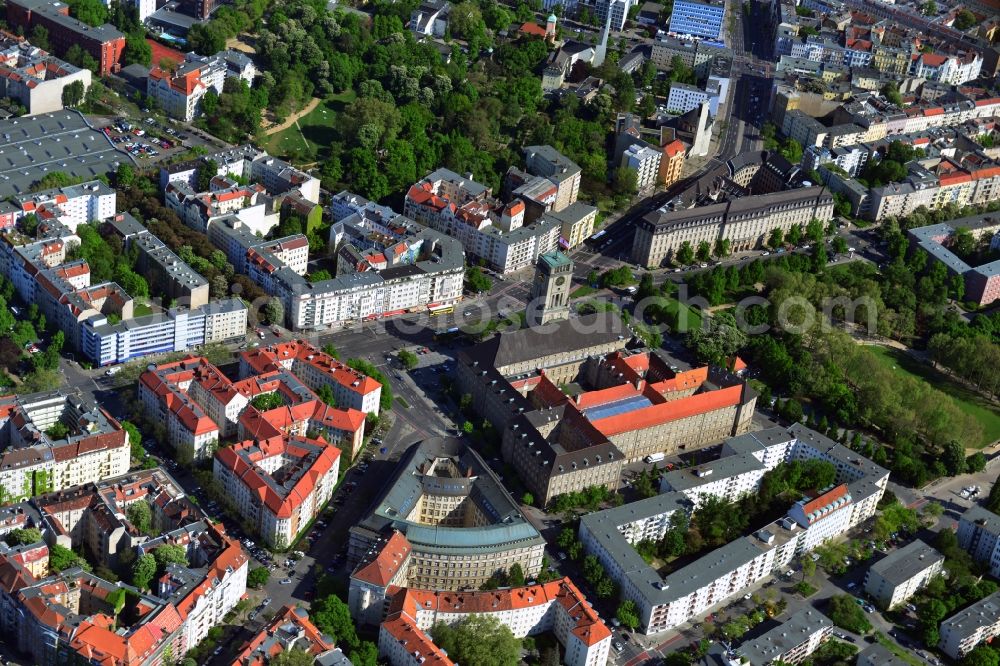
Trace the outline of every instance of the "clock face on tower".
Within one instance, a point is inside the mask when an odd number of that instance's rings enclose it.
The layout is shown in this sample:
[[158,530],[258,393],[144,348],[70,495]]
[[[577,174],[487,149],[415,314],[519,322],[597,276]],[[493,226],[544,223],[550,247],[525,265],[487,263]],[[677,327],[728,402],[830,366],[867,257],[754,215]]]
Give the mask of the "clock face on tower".
[[557,286],[561,286],[565,281],[565,277],[561,276],[556,278],[555,283]]

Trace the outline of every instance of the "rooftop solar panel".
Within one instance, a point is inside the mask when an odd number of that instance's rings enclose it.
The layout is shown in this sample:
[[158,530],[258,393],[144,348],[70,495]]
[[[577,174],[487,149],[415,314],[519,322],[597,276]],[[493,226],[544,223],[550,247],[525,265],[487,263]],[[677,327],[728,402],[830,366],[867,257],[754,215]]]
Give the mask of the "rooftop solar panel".
[[625,399],[597,406],[584,410],[585,416],[592,421],[596,421],[602,419],[622,414],[644,408],[652,405],[649,399],[642,395],[635,395]]

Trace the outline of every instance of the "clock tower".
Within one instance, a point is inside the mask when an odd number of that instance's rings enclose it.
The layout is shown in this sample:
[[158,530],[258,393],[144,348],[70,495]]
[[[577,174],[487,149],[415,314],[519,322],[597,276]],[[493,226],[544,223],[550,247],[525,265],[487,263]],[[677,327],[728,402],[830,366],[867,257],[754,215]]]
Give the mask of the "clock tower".
[[543,325],[553,321],[569,319],[569,300],[572,282],[573,262],[563,252],[553,251],[539,256],[531,289],[531,298],[529,302],[527,322],[532,326]]

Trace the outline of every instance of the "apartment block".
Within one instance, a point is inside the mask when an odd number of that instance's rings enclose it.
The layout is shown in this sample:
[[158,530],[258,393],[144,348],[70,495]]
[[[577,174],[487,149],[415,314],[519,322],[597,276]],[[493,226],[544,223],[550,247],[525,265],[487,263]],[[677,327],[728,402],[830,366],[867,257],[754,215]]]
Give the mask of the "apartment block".
[[82,322],[80,333],[80,350],[100,366],[121,363],[152,354],[189,351],[206,344],[245,339],[248,321],[248,309],[241,300],[234,298],[214,301],[194,308],[179,306],[165,312],[136,317],[123,317],[115,324],[103,312]]
[[620,166],[633,170],[636,174],[636,185],[638,191],[644,191],[656,186],[658,178],[662,153],[648,146],[644,146],[637,143],[629,146],[622,154]]
[[[187,350],[203,344],[234,339],[246,335],[247,307],[236,298],[208,303],[204,279],[178,258],[127,213],[114,215],[114,193],[102,184],[86,184],[45,194],[42,199],[24,198],[20,204],[22,213],[27,209],[44,219],[33,239],[12,228],[0,235],[0,269],[13,283],[17,292],[26,302],[36,302],[48,321],[63,331],[69,346],[97,365],[118,363],[149,354]],[[118,233],[135,239],[141,248],[138,269],[155,287],[160,286],[167,297],[180,297],[181,304],[163,311],[135,317],[133,298],[116,283],[91,284],[90,268],[85,259],[66,262],[66,251],[80,242],[79,237],[57,219],[57,215],[76,221],[106,213],[112,227],[118,226]]]
[[294,167],[290,164],[250,145],[246,144],[203,156],[194,160],[169,165],[160,168],[160,190],[166,191],[168,183],[182,181],[192,188],[197,184],[199,171],[211,162],[216,164],[216,172],[211,175],[226,177],[231,174],[250,182],[262,184],[270,195],[276,195],[297,191],[308,201],[318,204],[320,184],[319,179]]
[[[659,538],[674,511],[690,512],[694,505],[684,491],[669,491],[654,498],[583,516],[580,525],[580,539],[587,552],[598,557],[613,580],[621,587],[623,598],[634,600],[638,608],[643,632],[649,634],[665,631],[698,617],[791,562],[797,556],[871,517],[888,481],[888,471],[815,432],[795,425],[785,431],[779,428],[743,434],[723,443],[721,458],[751,455],[769,469],[785,461],[819,459],[835,464],[837,485],[793,505],[786,516],[743,538],[734,541],[663,577],[645,563],[633,545],[644,538]],[[856,506],[852,494],[857,492],[859,500]],[[798,644],[785,646],[791,651]]]
[[676,82],[671,84],[669,94],[666,105],[668,111],[679,114],[683,114],[699,107],[701,103],[709,101],[709,93],[695,86]]
[[[510,629],[516,639],[551,631],[566,650],[561,662],[569,666],[602,666],[607,662],[612,639],[611,632],[587,602],[585,597],[568,577],[547,583],[486,592],[443,592],[406,588],[395,593],[388,610],[388,616],[379,628],[379,654],[393,666],[407,666],[426,663],[449,665],[454,663],[441,649],[434,645],[427,632],[437,623],[453,625],[472,614],[489,616]],[[431,651],[421,651],[421,646]]]
[[161,295],[168,302],[174,301],[190,308],[197,308],[207,305],[209,301],[209,286],[207,280],[184,262],[160,240],[128,213],[120,213],[110,218],[105,228],[119,237],[122,241],[123,248],[127,251],[135,248],[139,257],[137,265],[138,272],[146,276],[153,289],[153,295]]
[[338,406],[368,414],[379,414],[382,386],[379,382],[335,359],[305,340],[298,340],[242,352],[240,362],[240,375],[244,378],[281,369],[289,370],[315,391],[326,385],[332,389]]
[[[146,541],[134,550],[139,556],[167,544],[183,547],[189,565],[169,564],[163,576],[154,582],[154,589],[148,593],[120,582],[111,583],[76,566],[47,577],[37,576],[16,558],[0,554],[0,571],[7,583],[0,592],[0,629],[18,651],[31,656],[32,663],[48,666],[78,661],[93,661],[96,655],[116,655],[108,658],[119,666],[143,666],[160,663],[174,655],[183,655],[204,638],[211,627],[217,625],[246,592],[247,558],[238,542],[226,535],[222,527],[205,521],[197,521]],[[116,612],[114,598],[124,592],[125,607]]]
[[961,659],[978,645],[991,640],[1000,633],[1000,592],[995,592],[943,621],[939,629],[940,637],[939,648],[952,659]]
[[139,501],[150,507],[151,532],[164,533],[206,519],[201,510],[184,492],[180,486],[162,467],[134,472],[42,495],[29,500],[38,513],[34,525],[48,542],[73,550],[84,549],[104,567],[114,569],[124,563],[138,545],[149,538],[133,525],[127,517],[127,509]]
[[992,576],[1000,576],[1000,516],[978,505],[973,505],[962,514],[956,534],[960,546],[970,554],[975,561],[988,565]]
[[[95,403],[75,395],[54,391],[44,393],[13,395],[0,398],[0,442],[3,446],[0,462],[0,484],[6,497],[16,500],[121,475],[128,470],[130,463],[128,433],[109,415]],[[50,434],[59,425],[64,434]]]
[[574,162],[548,145],[525,146],[524,151],[526,170],[530,174],[547,178],[556,184],[558,190],[553,210],[559,211],[575,202],[578,197],[582,170]]
[[264,666],[283,653],[293,650],[303,651],[323,666],[345,666],[349,663],[341,649],[335,647],[333,638],[322,633],[310,620],[306,609],[289,604],[281,608],[269,622],[245,644],[234,662],[232,666]]
[[40,223],[56,220],[74,233],[79,225],[107,219],[115,215],[116,192],[102,181],[94,180],[76,185],[15,196],[13,202],[19,211],[15,213],[15,221],[33,213]]
[[893,552],[870,567],[864,580],[864,589],[882,608],[893,609],[906,602],[932,579],[942,571],[944,556],[919,539]]
[[660,492],[677,492],[685,495],[696,510],[706,498],[717,497],[732,502],[756,491],[762,478],[769,468],[751,454],[723,456],[713,461],[691,467],[669,471],[661,477]]
[[811,608],[807,608],[792,615],[775,627],[754,639],[743,643],[736,651],[739,661],[750,666],[769,666],[774,663],[791,664],[798,664],[818,649],[833,632],[833,622],[820,612]]
[[[504,203],[493,198],[491,189],[447,169],[438,169],[411,187],[406,194],[404,205],[404,216],[458,240],[466,253],[483,259],[498,272],[508,273],[533,265],[539,255],[557,249],[561,225],[544,217],[530,223],[526,222],[526,205],[520,198]],[[552,209],[558,208],[554,201]]]
[[669,25],[669,32],[680,36],[698,38],[722,42],[723,34],[725,12],[725,3],[717,1],[680,0],[675,2]]
[[263,185],[241,185],[227,176],[216,176],[211,180],[209,192],[198,192],[186,182],[181,180],[170,182],[164,191],[164,201],[167,208],[175,211],[184,223],[197,231],[205,233],[213,223],[229,216],[234,216],[252,235],[266,236],[279,222],[279,211],[273,208],[273,199],[269,197]]
[[678,39],[670,36],[662,36],[652,42],[650,59],[659,70],[671,70],[674,57],[679,57],[684,65],[694,70],[696,75],[700,78],[706,78],[712,65],[720,56],[727,57],[732,55],[731,50],[719,43],[710,41]]
[[0,96],[16,99],[27,111],[28,115],[59,111],[63,108],[62,93],[66,86],[77,81],[89,88],[92,78],[89,70],[72,65],[27,42],[0,35]]
[[279,436],[263,440],[249,440],[218,450],[214,460],[214,475],[239,513],[267,543],[277,548],[288,547],[319,513],[331,497],[338,478],[340,450],[326,443],[323,438],[313,439],[303,436]]
[[120,68],[120,61],[125,48],[125,35],[108,23],[94,27],[69,16],[69,5],[53,0],[13,0],[7,4],[7,21],[9,25],[22,28],[25,33],[30,33],[38,24],[47,30],[50,44],[57,55],[64,56],[71,46],[76,45],[81,47],[98,62],[98,75],[104,76],[117,72]]
[[867,163],[869,154],[864,148],[856,147],[849,148],[841,147],[829,149],[812,145],[807,147],[803,153],[802,165],[805,170],[818,170],[819,166],[832,164],[844,170],[852,178],[858,175]]
[[[327,440],[338,443],[355,455],[363,442],[364,413],[350,407],[332,407],[324,403],[291,371],[280,365],[268,365],[257,374],[234,383],[203,358],[190,357],[181,361],[165,364],[148,370],[140,376],[139,397],[148,416],[154,420],[165,424],[169,443],[178,451],[195,459],[203,459],[213,454],[217,441],[224,437],[269,439],[289,434],[321,433]],[[251,403],[262,394],[276,394],[283,398],[284,407],[260,410]]]
[[[267,292],[283,301],[286,325],[295,330],[325,330],[339,323],[396,315],[406,312],[432,312],[452,306],[462,298],[465,261],[461,243],[456,239],[419,225],[390,209],[359,199],[351,215],[334,224],[330,232],[330,244],[338,253],[338,274],[331,279],[313,282],[304,277],[308,253],[308,240],[302,234],[264,242],[235,215],[228,215],[208,225],[208,238],[226,254],[237,270],[248,275]],[[338,195],[338,208],[348,207],[349,197]],[[556,223],[552,222],[553,239],[559,234]]]
[[853,513],[851,505],[852,500],[846,484],[842,483],[834,487],[822,491],[818,496],[798,501],[788,512],[789,517],[796,521],[806,532],[801,544],[803,550],[810,551],[822,543],[843,533],[853,524],[851,520]]
[[165,70],[156,65],[150,70],[147,81],[147,95],[151,98],[171,117],[188,122],[201,114],[200,102],[210,89],[221,95],[227,74],[226,64],[220,60],[200,56],[194,53],[190,53],[185,56],[185,61],[181,63],[172,71]]
[[547,217],[557,222],[560,228],[559,239],[559,245],[561,249],[570,249],[578,246],[594,233],[598,208],[578,201],[558,211],[551,211],[546,214]]
[[[907,234],[912,246],[918,247],[927,253],[931,261],[938,262],[944,265],[949,274],[963,278],[965,283],[965,299],[987,306],[1000,298],[1000,260],[986,263],[975,267],[971,266],[948,249],[946,243],[954,233],[954,227],[948,224],[941,223],[909,230]],[[964,220],[955,220],[952,224],[971,221],[976,221],[966,217]],[[979,219],[980,227],[984,221],[989,226],[989,220]]]

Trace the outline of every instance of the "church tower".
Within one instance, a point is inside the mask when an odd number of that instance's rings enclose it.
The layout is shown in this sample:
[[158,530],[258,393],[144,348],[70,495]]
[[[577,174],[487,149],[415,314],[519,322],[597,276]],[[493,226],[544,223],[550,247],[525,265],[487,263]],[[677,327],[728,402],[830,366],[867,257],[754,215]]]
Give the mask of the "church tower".
[[566,255],[558,250],[538,256],[528,309],[527,323],[533,326],[543,325],[553,321],[569,319],[569,300],[572,283],[573,263]]

